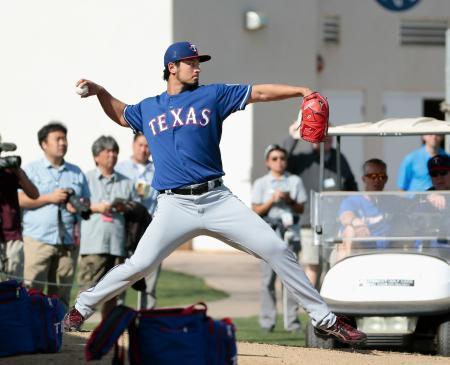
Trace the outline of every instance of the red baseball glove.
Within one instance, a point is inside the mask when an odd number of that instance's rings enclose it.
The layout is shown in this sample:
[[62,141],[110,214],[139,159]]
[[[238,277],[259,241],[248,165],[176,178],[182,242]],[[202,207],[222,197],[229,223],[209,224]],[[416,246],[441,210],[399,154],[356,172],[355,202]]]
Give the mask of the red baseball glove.
[[306,141],[313,143],[318,143],[323,141],[327,134],[329,118],[329,105],[327,99],[317,92],[314,92],[303,98],[301,109],[300,137]]

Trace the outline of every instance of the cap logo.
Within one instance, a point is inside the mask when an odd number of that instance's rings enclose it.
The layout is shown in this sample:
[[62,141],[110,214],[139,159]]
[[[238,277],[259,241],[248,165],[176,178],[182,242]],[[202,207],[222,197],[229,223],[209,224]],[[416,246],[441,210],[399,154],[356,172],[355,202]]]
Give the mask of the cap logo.
[[198,51],[196,45],[190,44],[190,48],[193,52],[198,53]]

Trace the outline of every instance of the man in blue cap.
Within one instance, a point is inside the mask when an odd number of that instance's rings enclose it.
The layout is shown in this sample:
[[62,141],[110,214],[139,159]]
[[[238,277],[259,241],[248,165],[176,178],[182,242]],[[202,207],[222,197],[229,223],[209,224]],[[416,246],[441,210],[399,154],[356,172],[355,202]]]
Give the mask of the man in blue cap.
[[215,237],[236,248],[253,254],[267,262],[279,276],[285,286],[309,314],[319,336],[333,336],[340,341],[351,344],[365,342],[366,335],[354,328],[332,312],[311,284],[289,248],[264,221],[241,202],[222,182],[223,171],[219,146],[223,122],[231,113],[245,109],[247,104],[306,96],[312,93],[309,88],[277,84],[245,85],[212,84],[199,86],[200,63],[212,59],[209,55],[199,54],[196,46],[189,42],[176,42],[168,48],[164,57],[164,77],[167,82],[167,90],[158,96],[147,98],[135,105],[128,105],[112,96],[101,86],[85,79],[79,80],[76,86],[89,89],[82,97],[96,95],[104,111],[114,122],[144,134],[152,151],[155,167],[155,173],[152,186],[159,191],[157,211],[152,222],[140,241],[133,256],[107,273],[96,286],[80,294],[73,309],[65,316],[64,325],[66,330],[77,330],[98,304],[114,297],[138,280],[157,268],[163,259],[184,242],[200,234]]

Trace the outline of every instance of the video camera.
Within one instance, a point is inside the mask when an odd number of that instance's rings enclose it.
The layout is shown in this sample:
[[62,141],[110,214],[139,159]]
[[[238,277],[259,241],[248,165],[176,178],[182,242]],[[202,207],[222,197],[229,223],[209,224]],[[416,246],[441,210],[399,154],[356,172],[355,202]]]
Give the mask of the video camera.
[[78,214],[83,218],[81,219],[87,220],[89,219],[92,213],[91,209],[87,206],[83,202],[81,197],[77,196],[72,188],[67,188],[66,191],[68,194],[67,202],[68,202],[73,206],[77,213]]
[[[19,156],[14,155],[12,156],[0,157],[0,170],[10,168],[19,168],[21,165],[21,157]],[[17,147],[14,143],[2,143],[1,140],[1,136],[0,138],[0,153],[2,152],[6,152],[15,151]]]

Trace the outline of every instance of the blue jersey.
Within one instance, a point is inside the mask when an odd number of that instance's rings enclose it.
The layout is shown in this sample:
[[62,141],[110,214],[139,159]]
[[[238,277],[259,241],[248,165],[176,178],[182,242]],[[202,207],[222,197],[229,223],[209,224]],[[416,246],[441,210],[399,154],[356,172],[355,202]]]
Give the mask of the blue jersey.
[[155,166],[155,173],[152,185],[156,190],[173,189],[187,185],[201,183],[224,175],[219,147],[222,131],[222,122],[233,112],[245,109],[251,90],[251,85],[238,85],[213,84],[202,86],[174,95],[170,95],[165,92],[157,96],[148,98],[135,105],[128,105],[124,111],[124,118],[133,130],[144,133],[152,153]]
[[[428,172],[427,162],[432,157],[428,152],[424,145],[422,147],[408,154],[404,159],[399,169],[398,174],[397,184],[400,189],[407,191],[425,191],[432,186],[431,178]],[[440,148],[438,154],[446,155],[445,151]]]
[[[370,232],[370,237],[379,237],[388,236],[391,228],[386,219],[386,214],[377,203],[377,202],[364,196],[358,195],[353,196],[349,196],[342,201],[338,214],[340,216],[347,211],[353,212],[356,217],[361,219],[368,228]],[[376,244],[378,248],[388,247],[389,242],[382,240],[377,240]],[[383,201],[379,202],[383,204]]]

